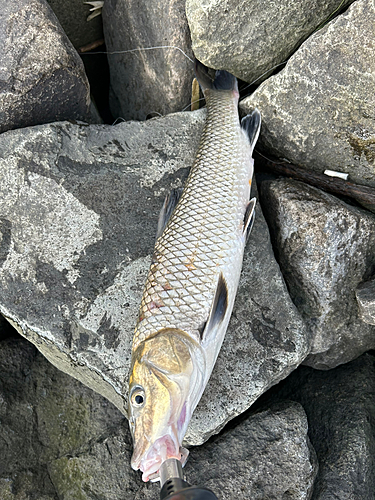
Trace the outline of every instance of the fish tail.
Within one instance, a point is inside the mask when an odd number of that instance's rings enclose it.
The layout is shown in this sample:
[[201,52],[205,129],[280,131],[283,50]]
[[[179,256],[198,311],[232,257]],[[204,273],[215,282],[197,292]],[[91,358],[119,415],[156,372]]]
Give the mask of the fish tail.
[[233,91],[238,97],[238,85],[236,77],[230,73],[224,70],[217,70],[214,74],[214,78],[211,77],[209,73],[209,69],[199,61],[195,58],[195,69],[196,77],[202,89],[203,93],[208,89],[222,91]]

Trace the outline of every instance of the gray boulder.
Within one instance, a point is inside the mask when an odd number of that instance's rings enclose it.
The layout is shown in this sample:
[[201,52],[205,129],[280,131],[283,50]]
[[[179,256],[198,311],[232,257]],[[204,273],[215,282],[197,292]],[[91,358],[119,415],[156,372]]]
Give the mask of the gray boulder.
[[[328,19],[337,10],[338,4],[335,0],[280,0],[276,3],[259,0],[244,2],[237,0],[186,0],[186,11],[192,38],[192,46],[196,57],[205,64],[210,67],[229,71],[246,82],[260,81],[277,65],[285,61],[314,30]],[[340,4],[341,8],[351,3],[352,0],[345,0]]]
[[312,500],[373,499],[375,490],[375,467],[374,463],[375,447],[375,363],[374,355],[365,354],[356,360],[326,372],[319,371],[306,367],[300,367],[288,378],[278,392],[276,400],[291,399],[300,403],[306,411],[309,423],[309,436],[317,454],[319,465],[319,471],[315,482]]
[[[318,468],[315,452],[307,436],[308,427],[305,413],[301,405],[291,402],[284,402],[280,404],[273,404],[248,417],[235,427],[214,438],[200,448],[193,448],[185,470],[191,483],[204,485],[214,491],[220,500],[255,500],[268,499],[309,500]],[[137,500],[143,499],[140,495]]]
[[[109,64],[111,85],[110,96],[110,105],[113,116],[117,118],[144,120],[148,116],[165,115],[172,112],[181,111],[191,103],[191,84],[194,77],[193,63],[181,51],[192,57],[190,36],[184,8],[185,4],[184,0],[170,0],[162,2],[146,0],[135,2],[128,0],[106,0],[103,9],[103,24]],[[129,50],[129,52],[121,54],[112,52]]]
[[372,325],[375,325],[375,278],[370,280],[363,283],[359,284],[356,290],[356,297],[359,309],[360,318],[365,322]]
[[[192,113],[181,113],[143,122],[128,122],[113,126],[94,126],[59,123],[3,133],[0,137],[0,166],[4,180],[0,188],[1,243],[0,248],[0,312],[55,365],[106,397],[126,414],[127,384],[132,338],[142,292],[153,250],[158,215],[167,191],[183,185],[197,148],[205,110]],[[304,324],[290,298],[273,253],[266,224],[259,208],[247,249],[236,303],[227,336],[209,384],[191,423],[186,440],[191,444],[201,443],[223,427],[225,423],[248,408],[263,392],[286,376],[303,361],[311,348]]]
[[88,120],[90,103],[89,86],[82,62],[61,27],[55,15],[45,0],[15,0],[11,2],[3,2],[0,19],[0,132],[26,126],[66,119],[77,120]]
[[[0,352],[0,441],[3,447],[0,456],[0,497],[5,500],[79,500],[149,500],[159,498],[159,485],[142,483],[140,474],[133,471],[130,466],[132,444],[126,421],[119,411],[106,400],[55,368],[42,357],[31,344],[22,339],[2,341]],[[305,413],[299,403],[278,403],[249,417],[202,447],[192,449],[185,471],[189,482],[209,487],[223,500],[259,498],[303,500],[309,498],[317,469],[316,457],[307,437],[307,422]]]
[[372,271],[375,264],[375,216],[363,210],[351,206],[340,200],[317,189],[297,181],[283,179],[276,181],[265,181],[262,185],[262,201],[272,233],[281,268],[292,298],[304,319],[313,337],[311,351],[305,363],[320,369],[332,368],[355,358],[364,352],[375,347],[375,328],[363,322],[359,316],[355,293],[357,287]]
[[[119,484],[122,479],[125,490],[131,486],[129,459],[131,451],[131,439],[127,429],[127,423],[122,414],[105,399],[84,386],[77,381],[59,371],[43,358],[31,344],[20,338],[2,341],[0,345],[0,440],[1,444],[0,463],[0,499],[5,500],[15,500],[26,499],[31,500],[86,499],[94,496],[86,496],[82,486],[82,476],[79,469],[72,466],[69,487],[65,486],[67,482],[62,464],[69,460],[72,465],[77,457],[84,457],[88,459],[96,455],[95,465],[86,477],[99,483],[103,478],[94,476],[100,469],[100,454],[96,452],[99,447],[103,456],[105,450],[110,450],[112,439],[120,443],[118,451],[114,458],[118,465],[121,459],[124,463],[120,470],[119,478],[111,484],[109,490],[113,494],[106,496],[106,500],[120,498]],[[107,471],[111,472],[111,457],[107,456]],[[127,471],[128,482],[124,481],[123,468]]]
[[327,169],[348,173],[350,181],[375,187],[375,174],[373,166],[375,159],[375,53],[372,42],[375,36],[375,4],[366,0],[358,0],[344,13],[309,38],[290,59],[285,69],[265,82],[250,96],[239,105],[245,114],[256,105],[262,113],[262,129],[258,147],[277,157],[285,158],[293,163],[320,173]]
[[70,0],[47,0],[54,12],[65,32],[75,48],[77,49],[103,38],[103,33],[102,20],[101,16],[97,16],[88,22],[87,19],[90,14],[90,10],[91,6],[84,3],[84,1]]

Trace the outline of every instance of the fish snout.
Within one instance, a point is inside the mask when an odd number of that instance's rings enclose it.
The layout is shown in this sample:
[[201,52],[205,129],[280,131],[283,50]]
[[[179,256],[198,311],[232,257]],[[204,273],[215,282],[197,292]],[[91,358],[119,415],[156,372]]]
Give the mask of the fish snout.
[[175,458],[179,460],[181,459],[181,453],[179,444],[174,436],[168,434],[156,440],[147,450],[141,447],[135,449],[131,461],[131,465],[134,470],[140,469],[143,473],[142,478],[146,483],[149,479],[156,480],[158,477],[158,472],[162,463],[169,458]]

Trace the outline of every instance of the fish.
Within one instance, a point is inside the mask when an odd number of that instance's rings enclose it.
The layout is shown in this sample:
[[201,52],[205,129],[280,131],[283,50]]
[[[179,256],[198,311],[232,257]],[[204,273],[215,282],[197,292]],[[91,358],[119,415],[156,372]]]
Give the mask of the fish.
[[158,480],[158,472],[162,463],[171,457],[186,462],[188,452],[182,444],[189,422],[207,384],[221,347],[232,311],[240,276],[245,246],[254,221],[256,199],[250,197],[253,169],[252,153],[260,131],[261,115],[257,108],[240,122],[238,111],[239,96],[237,79],[227,71],[218,70],[212,78],[208,69],[196,59],[195,72],[206,99],[207,115],[198,150],[182,193],[174,190],[167,196],[160,213],[154,251],[141,302],[133,339],[129,384],[129,425],[133,440],[132,469],[141,470],[143,481]]

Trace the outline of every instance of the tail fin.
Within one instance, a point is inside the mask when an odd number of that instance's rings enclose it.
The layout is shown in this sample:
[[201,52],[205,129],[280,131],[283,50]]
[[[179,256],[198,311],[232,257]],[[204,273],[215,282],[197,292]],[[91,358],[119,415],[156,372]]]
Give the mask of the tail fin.
[[238,93],[238,86],[236,77],[230,73],[224,70],[220,70],[216,71],[214,79],[209,75],[209,69],[196,59],[195,60],[195,69],[196,77],[204,93],[206,89],[223,90],[230,90]]
[[241,121],[241,127],[248,136],[251,148],[253,149],[258,138],[261,126],[261,115],[258,109],[256,107],[252,112],[252,113],[245,116]]

